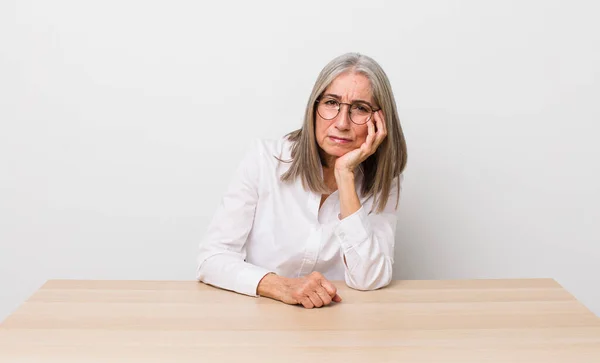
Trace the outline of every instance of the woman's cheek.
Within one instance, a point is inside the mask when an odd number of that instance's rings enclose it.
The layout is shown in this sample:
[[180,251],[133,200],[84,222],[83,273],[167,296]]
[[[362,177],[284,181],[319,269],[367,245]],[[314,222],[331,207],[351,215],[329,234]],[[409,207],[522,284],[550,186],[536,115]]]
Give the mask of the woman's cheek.
[[364,126],[360,126],[360,128],[356,129],[355,132],[356,137],[357,147],[360,147],[366,140],[366,138],[368,134],[368,127]]

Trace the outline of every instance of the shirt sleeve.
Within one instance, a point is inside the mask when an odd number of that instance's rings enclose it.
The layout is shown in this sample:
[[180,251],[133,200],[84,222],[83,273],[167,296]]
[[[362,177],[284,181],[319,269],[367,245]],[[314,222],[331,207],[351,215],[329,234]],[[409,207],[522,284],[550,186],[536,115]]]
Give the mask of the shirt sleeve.
[[200,245],[198,259],[197,280],[221,288],[252,296],[257,296],[257,287],[261,279],[271,271],[249,263],[245,262],[246,254],[245,243],[253,225],[254,216],[258,198],[258,188],[262,151],[259,141],[256,141],[239,165],[233,178],[221,200],[216,212]]
[[399,175],[392,184],[385,209],[379,213],[374,211],[369,213],[363,205],[359,210],[343,219],[339,223],[333,230],[340,242],[343,262],[345,267],[345,281],[349,287],[360,290],[374,290],[388,285],[392,278],[392,269],[394,261],[394,254],[395,234],[397,222],[397,199],[403,176]]

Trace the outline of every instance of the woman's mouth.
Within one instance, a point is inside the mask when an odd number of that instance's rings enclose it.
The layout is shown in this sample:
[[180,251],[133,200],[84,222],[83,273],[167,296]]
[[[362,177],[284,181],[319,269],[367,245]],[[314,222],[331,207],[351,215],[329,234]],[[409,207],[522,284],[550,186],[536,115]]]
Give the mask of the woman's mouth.
[[351,142],[351,140],[349,139],[338,137],[333,136],[329,136],[330,140],[331,140],[336,143],[343,144]]

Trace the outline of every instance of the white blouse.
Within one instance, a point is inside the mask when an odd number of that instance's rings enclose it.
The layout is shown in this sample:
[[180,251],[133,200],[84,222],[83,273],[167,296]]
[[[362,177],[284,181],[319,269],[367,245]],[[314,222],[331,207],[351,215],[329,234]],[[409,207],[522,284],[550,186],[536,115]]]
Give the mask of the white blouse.
[[359,172],[356,176],[356,187],[362,206],[356,213],[339,220],[340,202],[337,191],[331,194],[319,209],[321,195],[304,189],[300,180],[288,184],[280,181],[280,176],[287,171],[291,164],[278,161],[276,157],[285,160],[291,160],[290,141],[284,138],[277,140],[257,140],[239,166],[235,176],[227,189],[200,245],[198,260],[197,280],[225,289],[252,296],[257,296],[257,287],[261,279],[269,272],[292,278],[304,276],[314,271],[321,272],[328,280],[344,280],[349,287],[361,290],[371,290],[385,286],[391,282],[397,214],[396,204],[398,189],[398,182],[402,183],[402,175],[394,180],[385,210],[381,213],[371,212],[373,198],[363,198],[359,192],[362,178]]

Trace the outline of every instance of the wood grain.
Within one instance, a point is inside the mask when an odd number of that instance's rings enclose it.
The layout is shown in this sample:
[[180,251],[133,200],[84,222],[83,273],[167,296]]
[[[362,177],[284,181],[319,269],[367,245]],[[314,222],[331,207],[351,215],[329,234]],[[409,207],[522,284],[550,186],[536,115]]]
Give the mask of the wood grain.
[[296,362],[316,361],[341,362],[600,362],[600,320],[552,279],[514,279],[506,280],[395,281],[387,288],[369,292],[355,291],[336,281],[344,302],[323,308],[309,310],[264,298],[252,298],[192,281],[94,281],[50,280],[0,325],[0,362],[273,362],[277,361]]

